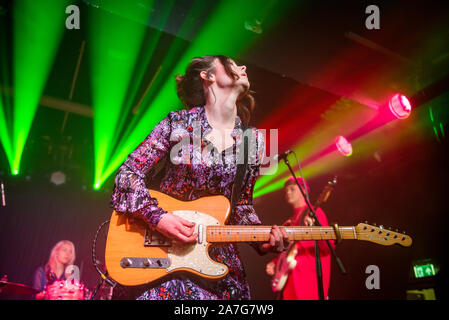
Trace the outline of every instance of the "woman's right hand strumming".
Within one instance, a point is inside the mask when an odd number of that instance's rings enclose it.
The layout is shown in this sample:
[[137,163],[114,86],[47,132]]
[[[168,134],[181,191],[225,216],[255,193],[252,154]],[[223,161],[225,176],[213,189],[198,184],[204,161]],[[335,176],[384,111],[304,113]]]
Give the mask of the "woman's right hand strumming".
[[195,224],[171,213],[168,213],[163,215],[156,227],[157,230],[163,234],[171,239],[174,239],[185,243],[194,242],[197,240],[198,233],[195,230]]

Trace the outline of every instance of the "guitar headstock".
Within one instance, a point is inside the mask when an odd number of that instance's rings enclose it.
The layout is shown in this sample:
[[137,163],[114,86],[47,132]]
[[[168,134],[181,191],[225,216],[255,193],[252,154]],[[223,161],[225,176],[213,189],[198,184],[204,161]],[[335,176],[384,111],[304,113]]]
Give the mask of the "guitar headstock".
[[328,183],[323,189],[319,196],[317,201],[315,205],[315,207],[319,207],[320,206],[327,201],[333,189],[337,182],[337,176],[334,176],[333,178],[328,181]]
[[364,240],[372,242],[383,245],[389,245],[398,244],[402,246],[409,247],[412,243],[412,239],[410,236],[400,233],[386,229],[381,226],[378,227],[364,223],[360,223],[355,227],[358,240]]

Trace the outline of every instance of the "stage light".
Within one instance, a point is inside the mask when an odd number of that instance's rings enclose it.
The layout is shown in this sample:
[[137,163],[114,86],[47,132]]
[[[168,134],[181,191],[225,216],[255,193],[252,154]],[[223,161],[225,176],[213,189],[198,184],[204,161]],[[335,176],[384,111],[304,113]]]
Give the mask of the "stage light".
[[399,119],[404,119],[408,117],[410,115],[412,107],[407,97],[401,94],[397,93],[390,99],[388,104],[389,106],[390,111]]
[[342,155],[347,156],[347,157],[352,155],[352,146],[350,142],[344,137],[342,136],[338,136],[335,141],[336,146],[338,150]]
[[50,180],[53,184],[58,185],[64,184],[66,181],[66,176],[63,172],[59,171],[57,171],[52,173]]

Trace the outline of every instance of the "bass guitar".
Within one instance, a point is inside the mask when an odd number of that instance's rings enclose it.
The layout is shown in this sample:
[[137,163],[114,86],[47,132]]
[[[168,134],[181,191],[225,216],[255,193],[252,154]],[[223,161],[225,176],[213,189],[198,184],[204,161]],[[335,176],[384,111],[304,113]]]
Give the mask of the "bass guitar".
[[[274,292],[278,292],[282,291],[287,281],[290,271],[294,269],[297,264],[296,257],[298,252],[296,242],[293,242],[286,251],[282,252],[279,256],[276,263],[275,268],[275,273],[271,280],[271,287]],[[314,206],[315,210],[319,208],[321,205],[327,201],[337,181],[335,177],[328,182],[328,183],[323,189],[317,201]],[[291,218],[291,225],[299,225],[300,221],[298,220],[302,217],[299,216]]]

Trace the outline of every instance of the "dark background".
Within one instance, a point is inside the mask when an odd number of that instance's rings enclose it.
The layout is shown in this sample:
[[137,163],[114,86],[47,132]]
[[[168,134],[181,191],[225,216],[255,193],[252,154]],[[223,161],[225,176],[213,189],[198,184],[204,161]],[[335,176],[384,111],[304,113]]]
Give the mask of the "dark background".
[[[364,26],[364,3],[319,1],[309,3],[290,12],[274,31],[264,37],[257,46],[239,59],[246,64],[258,106],[252,121],[256,126],[276,111],[280,100],[295,88],[306,94],[312,92],[317,97],[310,104],[299,104],[294,111],[296,117],[326,101],[334,101],[342,97],[354,98],[367,103],[380,102],[396,89],[416,98],[416,108],[407,121],[396,124],[384,132],[383,140],[403,130],[407,132],[394,148],[382,149],[382,142],[377,150],[381,155],[381,162],[373,157],[358,158],[354,151],[350,165],[309,180],[312,200],[317,198],[322,188],[335,173],[338,177],[338,183],[330,199],[323,207],[330,221],[349,226],[366,221],[404,231],[414,239],[410,248],[395,246],[388,247],[361,241],[345,241],[336,248],[349,274],[343,277],[333,260],[329,297],[333,299],[406,299],[406,289],[435,287],[439,299],[446,297],[443,285],[447,275],[446,249],[448,163],[447,121],[448,117],[447,71],[448,35],[447,23],[437,24],[447,12],[444,3],[394,1],[380,5],[382,14],[382,30],[368,32]],[[39,105],[23,155],[21,175],[11,177],[4,150],[0,148],[0,178],[5,184],[7,207],[0,207],[1,224],[0,247],[0,276],[7,273],[9,281],[31,285],[34,269],[46,263],[53,244],[67,238],[75,243],[77,256],[76,264],[82,268],[82,280],[91,289],[100,281],[92,265],[91,248],[94,234],[99,224],[110,217],[109,201],[113,184],[112,176],[99,191],[93,191],[93,140],[92,118],[70,113],[63,128],[65,112]],[[81,41],[87,37],[82,30],[75,32],[66,31],[43,94],[63,99],[67,97]],[[265,265],[274,255],[258,256],[248,245],[239,245],[254,299],[273,299],[269,279],[265,274]],[[255,208],[264,224],[280,224],[292,214],[284,199],[281,190],[255,199]],[[356,32],[422,66],[399,63],[392,57],[353,43],[344,34],[349,31]],[[91,103],[88,64],[83,61],[73,100],[86,105]],[[440,268],[438,276],[425,281],[413,280],[412,264],[423,259],[431,259]],[[11,60],[10,2],[1,1],[5,13],[1,15],[3,52]],[[340,64],[351,65],[335,75],[339,81],[325,81],[315,76],[338,55]],[[380,290],[367,290],[365,285],[367,265],[377,265],[380,269]],[[406,55],[414,49],[426,46],[430,35],[443,40],[425,49],[438,63]],[[435,138],[427,113],[430,106],[446,128],[446,137]],[[64,185],[56,186],[50,183],[50,174],[58,170],[63,171],[68,179]],[[362,77],[357,70],[372,70],[366,74],[374,79],[372,86],[361,88],[357,86]],[[161,49],[150,66],[145,80],[149,79],[165,52]],[[164,29],[161,45],[165,49],[176,36]],[[98,258],[103,261],[105,236],[102,231],[97,247]],[[324,108],[312,116],[305,125],[312,125],[320,121]],[[357,59],[339,54],[351,49]],[[280,130],[292,120],[287,117],[279,123]],[[425,90],[432,84],[440,85],[438,90]],[[81,11],[88,4],[78,1]],[[182,14],[184,7],[179,4],[177,13]],[[9,86],[3,77],[1,86]],[[187,44],[190,39],[177,39]],[[394,72],[382,72],[391,67]],[[149,25],[148,36],[153,32]]]

